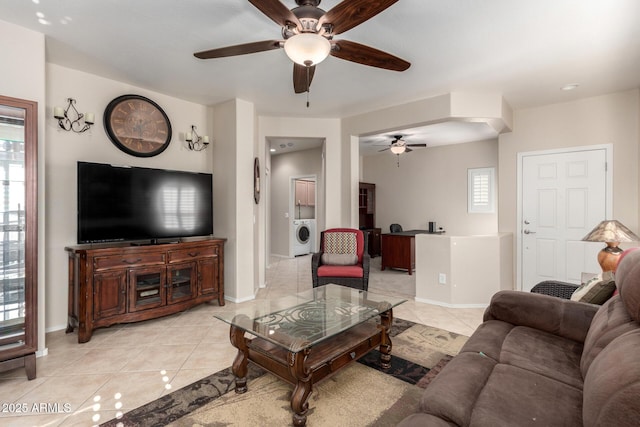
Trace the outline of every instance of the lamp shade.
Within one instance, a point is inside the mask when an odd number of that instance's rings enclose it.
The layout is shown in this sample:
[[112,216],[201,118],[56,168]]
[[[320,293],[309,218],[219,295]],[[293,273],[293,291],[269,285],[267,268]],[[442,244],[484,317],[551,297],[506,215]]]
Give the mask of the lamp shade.
[[312,33],[303,33],[292,36],[284,42],[284,49],[288,57],[294,62],[300,65],[307,66],[311,66],[316,65],[324,60],[329,55],[331,48],[330,42],[324,37],[320,35]]
[[640,238],[629,229],[618,221],[616,220],[606,220],[601,222],[588,234],[582,239],[583,241],[598,242],[621,242],[640,241]]
[[624,251],[617,246],[620,242],[640,241],[640,238],[625,226],[616,220],[606,220],[601,222],[588,234],[582,239],[583,241],[596,242],[605,242],[606,246],[598,254],[598,261],[603,271],[616,271],[620,256]]

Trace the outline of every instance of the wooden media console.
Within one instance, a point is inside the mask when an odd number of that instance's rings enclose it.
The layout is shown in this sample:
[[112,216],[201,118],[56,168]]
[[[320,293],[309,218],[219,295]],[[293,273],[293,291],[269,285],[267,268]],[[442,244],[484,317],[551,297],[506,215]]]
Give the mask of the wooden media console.
[[129,243],[93,244],[73,246],[65,248],[69,256],[68,334],[78,327],[78,343],[84,343],[90,340],[94,329],[121,323],[126,323],[152,319],[182,311],[201,303],[217,299],[220,306],[224,304],[224,239],[211,238],[202,240],[176,243],[137,245]]

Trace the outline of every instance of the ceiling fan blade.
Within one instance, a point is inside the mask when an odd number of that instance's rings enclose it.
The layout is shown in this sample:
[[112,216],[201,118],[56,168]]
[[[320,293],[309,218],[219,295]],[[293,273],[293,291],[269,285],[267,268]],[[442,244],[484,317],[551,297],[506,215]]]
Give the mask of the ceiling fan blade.
[[378,150],[378,152],[381,152],[386,151],[390,149],[390,147],[388,147],[381,150]]
[[307,92],[309,88],[315,72],[315,66],[308,67],[304,66],[294,63],[293,74],[293,81],[295,94]]
[[342,33],[364,22],[378,14],[398,1],[399,0],[344,0],[331,9],[319,19],[318,28],[329,23],[333,28],[332,32],[334,35]]
[[264,14],[280,26],[285,27],[292,25],[296,27],[300,30],[302,30],[301,24],[298,18],[279,0],[249,0],[250,3],[257,8]]
[[410,148],[406,146],[405,147],[405,151],[404,152],[406,153],[414,151]]
[[362,44],[346,40],[333,41],[333,48],[331,51],[331,55],[345,60],[358,63],[369,66],[396,71],[404,71],[409,68],[411,64],[404,60],[390,54]]
[[237,45],[214,49],[194,53],[194,56],[200,59],[209,59],[241,55],[265,51],[277,49],[281,48],[281,41],[277,40],[267,40],[265,41],[255,42]]
[[281,40],[263,40],[265,41],[251,43],[239,44],[232,46],[223,47],[216,49],[204,50],[201,52],[197,52],[192,55],[198,58],[202,59],[223,58],[226,56],[230,56],[245,55],[249,53],[263,52],[269,50],[280,49],[281,45]]
[[425,143],[420,143],[416,144],[406,144],[407,147],[427,147],[427,144]]

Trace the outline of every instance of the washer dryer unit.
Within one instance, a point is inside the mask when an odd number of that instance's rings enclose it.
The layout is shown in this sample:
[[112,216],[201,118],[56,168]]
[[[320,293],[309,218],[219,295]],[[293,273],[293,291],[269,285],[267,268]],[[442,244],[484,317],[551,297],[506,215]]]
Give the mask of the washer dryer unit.
[[306,219],[298,219],[293,221],[293,231],[294,235],[293,242],[293,255],[296,256],[301,255],[305,255],[311,253],[311,246],[312,232],[310,224],[312,220]]

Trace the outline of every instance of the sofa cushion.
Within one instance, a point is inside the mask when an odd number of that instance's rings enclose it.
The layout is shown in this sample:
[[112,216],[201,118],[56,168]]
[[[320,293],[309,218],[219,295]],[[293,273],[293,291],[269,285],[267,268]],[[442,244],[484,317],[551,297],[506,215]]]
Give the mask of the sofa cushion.
[[318,267],[317,274],[318,277],[348,277],[359,278],[363,277],[364,273],[363,267],[360,265],[350,265],[346,266],[330,265],[322,265]]
[[465,425],[483,427],[512,426],[582,426],[582,390],[551,378],[537,374],[514,366],[499,363],[495,367],[475,402],[469,423]]
[[634,330],[626,333],[615,339],[597,355],[587,373],[584,385],[584,398],[583,417],[585,427],[598,426],[626,426],[637,425],[640,418],[640,405],[637,400],[640,395],[640,360],[637,355],[640,347],[640,330],[637,326]]
[[462,348],[462,352],[473,352],[483,354],[501,363],[513,365],[547,377],[554,378],[564,383],[582,389],[583,378],[580,369],[580,364],[583,347],[582,343],[566,339],[556,335],[529,327],[515,326],[508,323],[495,320],[490,320],[480,325]]
[[608,300],[612,295],[616,288],[613,272],[608,271],[591,279],[577,288],[571,296],[570,300],[596,304],[602,304]]
[[583,380],[580,368],[581,357],[583,348],[582,344],[550,333],[527,327],[514,327],[504,341],[499,362],[517,367],[564,383],[580,389],[582,388]]

